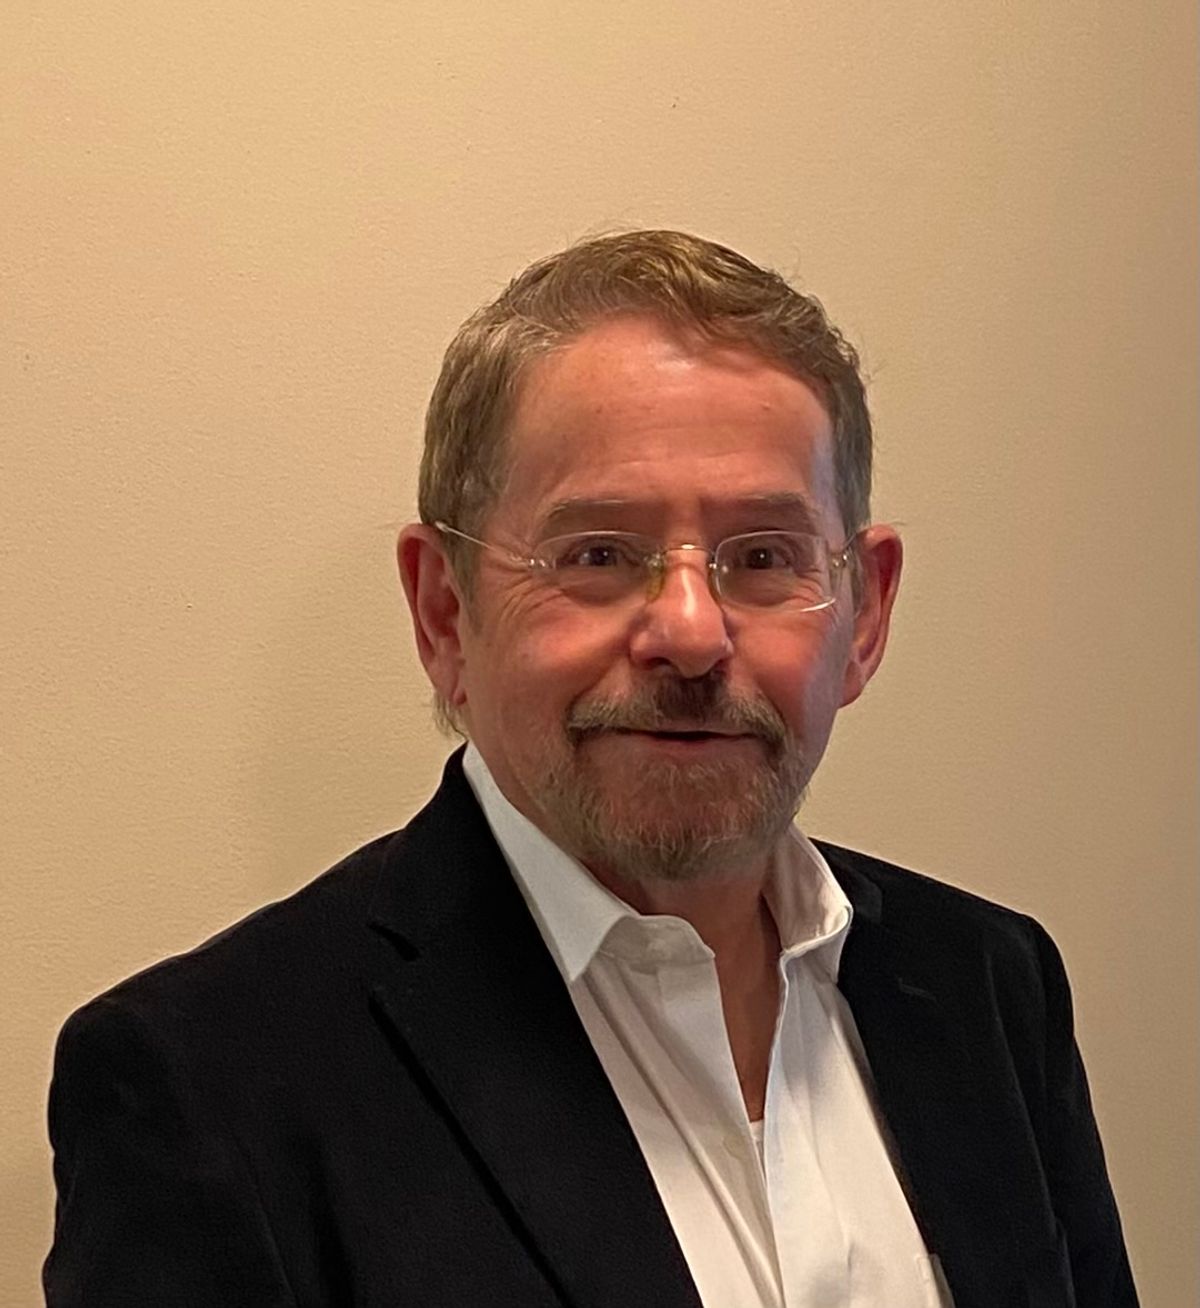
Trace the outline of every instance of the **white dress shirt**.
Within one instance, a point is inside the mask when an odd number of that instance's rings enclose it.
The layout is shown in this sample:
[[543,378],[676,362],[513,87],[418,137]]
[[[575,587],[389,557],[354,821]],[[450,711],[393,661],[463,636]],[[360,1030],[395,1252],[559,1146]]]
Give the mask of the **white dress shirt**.
[[672,916],[639,914],[601,885],[512,806],[501,793],[473,745],[464,759],[466,775],[567,986],[575,1007],[633,1129],[706,1308],[950,1308],[950,1298],[935,1260],[928,1255],[892,1165],[885,1133],[872,1100],[870,1075],[851,1013],[835,984],[852,909],[820,852],[793,826],[776,849],[765,893],[781,941],[779,1013],[771,1050],[763,1122],[749,1122],[728,1039],[713,954],[686,920]]

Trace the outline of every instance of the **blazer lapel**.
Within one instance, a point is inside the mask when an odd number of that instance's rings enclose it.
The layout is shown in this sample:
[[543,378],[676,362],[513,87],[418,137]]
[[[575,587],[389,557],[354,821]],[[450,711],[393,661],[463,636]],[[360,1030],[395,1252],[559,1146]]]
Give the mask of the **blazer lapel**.
[[701,1308],[694,1284],[635,1138],[575,1012],[566,988],[473,797],[457,756],[450,759],[439,793],[404,833],[372,924],[396,946],[396,966],[380,977],[372,992],[372,1005],[473,1151],[565,1303],[581,1308]]
[[1039,1247],[1037,1216],[1045,1211],[1044,1183],[1030,1163],[1029,1141],[1016,1141],[1011,1126],[1017,1096],[996,1011],[980,1019],[984,978],[954,969],[963,967],[927,936],[915,937],[890,920],[880,887],[856,865],[858,857],[840,849],[821,846],[855,908],[855,918],[842,958],[838,984],[851,1008],[872,1070],[878,1102],[898,1148],[902,1181],[930,1253],[939,1256],[957,1304],[981,1308],[1024,1305],[1028,1250]]

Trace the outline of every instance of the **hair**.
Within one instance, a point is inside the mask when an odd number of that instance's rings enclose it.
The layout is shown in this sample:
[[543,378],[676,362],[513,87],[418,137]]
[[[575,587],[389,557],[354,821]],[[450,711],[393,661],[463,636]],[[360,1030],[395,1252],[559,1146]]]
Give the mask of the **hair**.
[[[508,466],[506,438],[524,369],[533,361],[606,320],[624,315],[645,315],[706,341],[750,348],[810,384],[827,409],[833,432],[836,498],[846,532],[851,536],[868,523],[872,456],[872,430],[857,353],[828,318],[818,299],[795,290],[780,274],[760,267],[731,249],[686,233],[668,230],[637,230],[586,240],[532,264],[495,299],[468,318],[449,345],[427,411],[418,496],[419,517],[428,524],[443,521],[471,534],[480,534],[488,514],[504,491]],[[444,540],[450,562],[470,593],[474,552],[456,537]]]

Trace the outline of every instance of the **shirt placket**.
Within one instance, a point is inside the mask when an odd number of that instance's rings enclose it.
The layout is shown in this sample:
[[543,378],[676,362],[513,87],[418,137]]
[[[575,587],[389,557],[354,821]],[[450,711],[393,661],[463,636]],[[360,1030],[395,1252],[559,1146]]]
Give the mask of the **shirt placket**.
[[743,1253],[745,1265],[757,1289],[757,1304],[783,1307],[765,1180],[749,1125],[725,1025],[714,960],[689,958],[662,963],[655,972],[659,996],[676,1049],[676,1068],[691,1094],[700,1099],[709,1111],[680,1111],[677,1126],[706,1180],[713,1198]]
[[836,1051],[830,1047],[828,1023],[811,1010],[816,998],[804,992],[809,980],[798,972],[803,963],[795,956],[781,969],[784,994],[782,1013],[769,1071],[765,1124],[765,1152],[766,1185],[773,1229],[782,1236],[776,1245],[785,1305],[789,1308],[841,1308],[849,1302],[849,1247],[818,1154],[819,1078],[827,1074]]

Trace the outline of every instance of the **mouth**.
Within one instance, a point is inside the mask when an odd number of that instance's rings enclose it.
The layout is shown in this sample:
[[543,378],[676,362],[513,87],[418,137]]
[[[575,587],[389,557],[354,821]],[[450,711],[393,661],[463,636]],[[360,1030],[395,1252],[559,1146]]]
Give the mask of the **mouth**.
[[659,741],[685,744],[689,743],[700,744],[711,742],[732,742],[751,738],[748,733],[719,728],[691,727],[658,727],[630,728],[622,727],[612,729],[615,735],[640,736]]
[[684,731],[655,731],[647,733],[657,738],[691,741],[696,741],[725,738],[729,738],[726,733],[718,733],[699,730],[686,730]]

